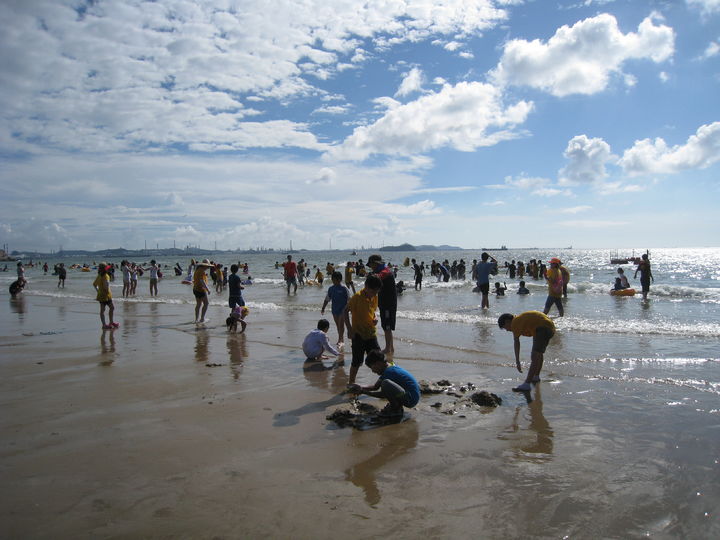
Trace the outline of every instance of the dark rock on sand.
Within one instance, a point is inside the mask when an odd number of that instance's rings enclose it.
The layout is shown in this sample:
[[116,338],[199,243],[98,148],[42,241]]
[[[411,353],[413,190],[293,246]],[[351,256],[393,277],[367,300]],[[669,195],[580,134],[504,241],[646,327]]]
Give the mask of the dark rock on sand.
[[479,392],[472,394],[470,397],[471,400],[478,405],[483,406],[492,407],[496,407],[502,404],[502,399],[495,394],[483,390]]

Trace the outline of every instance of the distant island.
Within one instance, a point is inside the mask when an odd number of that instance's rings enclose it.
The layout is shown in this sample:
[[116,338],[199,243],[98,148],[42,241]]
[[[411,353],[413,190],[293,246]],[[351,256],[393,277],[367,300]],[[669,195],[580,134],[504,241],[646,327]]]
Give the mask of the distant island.
[[414,246],[408,243],[395,246],[385,246],[378,249],[378,251],[384,252],[407,251],[445,251],[462,250],[462,248],[456,246],[444,245],[437,246],[431,245],[424,245]]

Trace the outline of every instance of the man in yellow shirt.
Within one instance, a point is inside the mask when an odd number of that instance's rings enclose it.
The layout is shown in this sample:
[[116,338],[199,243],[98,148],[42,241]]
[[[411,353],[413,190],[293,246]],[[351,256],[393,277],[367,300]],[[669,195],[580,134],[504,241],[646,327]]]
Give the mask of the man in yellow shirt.
[[531,384],[540,382],[539,374],[542,368],[544,357],[544,353],[549,342],[555,333],[555,326],[552,320],[543,313],[536,311],[528,311],[516,316],[509,313],[502,314],[498,320],[499,327],[513,333],[515,360],[518,371],[522,374],[522,368],[520,362],[520,336],[533,337],[533,343],[531,354],[531,362],[525,382],[512,389],[513,391],[526,392],[531,390]]
[[382,282],[378,276],[371,274],[366,278],[364,288],[352,296],[346,306],[343,314],[348,332],[352,343],[352,362],[349,377],[349,385],[354,384],[359,367],[363,364],[365,354],[371,351],[380,349],[376,329],[377,319],[375,315],[378,305],[378,293],[382,286]]
[[[92,285],[97,293],[96,299],[100,304],[100,318],[103,330],[113,329],[119,327],[119,324],[114,322],[113,318],[114,312],[114,305],[112,299],[112,295],[109,284],[110,280],[108,272],[109,267],[103,262],[98,265],[98,274]],[[105,311],[105,307],[109,307],[109,324],[106,324]]]
[[550,261],[550,268],[546,271],[545,276],[548,286],[548,294],[543,313],[547,315],[551,309],[552,305],[556,305],[561,318],[564,314],[564,310],[562,302],[563,290],[563,277],[560,268],[561,261],[557,258],[552,258]]

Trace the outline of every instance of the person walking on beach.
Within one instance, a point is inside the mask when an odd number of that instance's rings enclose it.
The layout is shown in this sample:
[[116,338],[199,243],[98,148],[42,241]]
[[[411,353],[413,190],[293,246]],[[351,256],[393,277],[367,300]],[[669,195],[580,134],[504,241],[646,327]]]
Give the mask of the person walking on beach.
[[397,298],[397,290],[394,273],[391,267],[385,264],[380,255],[374,254],[368,258],[367,266],[381,279],[382,286],[378,294],[378,305],[380,312],[380,316],[381,326],[385,335],[385,347],[382,353],[392,355],[394,352],[394,347],[393,334],[396,324]]
[[159,269],[157,264],[155,260],[151,260],[151,267],[149,268],[150,276],[149,287],[149,291],[151,296],[158,296],[158,273]]
[[491,256],[486,252],[481,253],[481,261],[476,264],[476,277],[478,289],[482,295],[481,306],[482,309],[489,309],[489,278],[491,274],[494,275],[498,273],[497,264],[497,260]]
[[560,318],[564,315],[564,311],[562,303],[563,284],[563,280],[561,272],[559,268],[561,262],[559,258],[552,258],[550,261],[550,268],[546,271],[545,276],[548,286],[548,293],[543,312],[546,316],[548,314],[553,304],[557,306]]
[[387,399],[389,403],[385,408],[380,411],[379,415],[383,417],[402,417],[404,413],[403,407],[413,408],[420,400],[420,387],[414,376],[403,368],[395,365],[388,365],[385,355],[377,349],[368,353],[365,363],[379,378],[374,385],[365,387],[355,384],[351,386],[350,391],[359,394],[364,394],[374,397]]
[[66,268],[64,267],[64,263],[59,263],[58,268],[57,266],[58,284],[58,288],[62,287],[63,288],[65,287],[65,283],[67,272]]
[[353,295],[356,292],[352,276],[355,271],[354,266],[352,261],[348,261],[345,267],[345,285],[348,289],[352,291]]
[[423,272],[421,267],[417,264],[416,259],[413,258],[411,262],[412,262],[412,267],[414,272],[414,276],[415,284],[414,286],[416,291],[422,290],[422,284]]
[[209,303],[208,297],[210,293],[208,286],[208,279],[206,270],[212,266],[206,258],[202,263],[198,263],[195,267],[193,275],[192,284],[193,293],[196,299],[195,314],[195,323],[201,323],[205,322],[205,317]]
[[634,278],[635,280],[639,271],[641,275],[640,279],[642,290],[642,294],[643,300],[646,300],[650,289],[650,284],[652,280],[654,283],[654,278],[652,274],[648,254],[644,253],[635,271]]
[[[100,318],[103,330],[113,329],[119,327],[119,324],[114,322],[114,305],[112,299],[112,295],[109,284],[110,281],[108,273],[108,266],[104,263],[98,264],[98,274],[93,284],[97,294],[96,299],[100,304]],[[106,307],[108,308],[109,324],[106,324],[105,311]]]
[[383,286],[382,282],[376,274],[371,274],[366,278],[364,287],[350,298],[343,314],[348,334],[351,340],[352,362],[349,377],[349,385],[354,383],[359,369],[363,362],[365,354],[373,350],[380,350],[376,328],[377,320],[375,315],[378,305],[378,294]]
[[570,280],[570,272],[562,262],[560,262],[559,269],[562,276],[563,286],[563,297],[567,299],[567,287]]
[[287,294],[290,294],[290,289],[292,285],[293,291],[295,294],[297,291],[297,267],[296,263],[292,261],[292,255],[287,255],[287,261],[282,264],[283,268],[284,276],[287,286]]
[[520,361],[520,336],[533,337],[533,343],[531,353],[531,361],[525,381],[511,390],[523,392],[531,391],[531,385],[540,382],[540,374],[543,364],[545,351],[550,339],[555,335],[555,326],[552,320],[544,314],[537,311],[528,311],[515,316],[509,313],[502,314],[498,319],[498,324],[501,329],[512,332],[514,340],[514,351],[517,370],[522,374],[522,367]]
[[329,287],[321,309],[321,314],[324,315],[327,304],[331,302],[331,310],[336,326],[338,334],[338,338],[337,345],[341,348],[344,344],[344,336],[345,326],[343,313],[349,299],[349,291],[342,283],[342,274],[338,271],[333,271],[331,278],[333,284]]
[[229,291],[228,304],[231,310],[236,306],[245,306],[245,302],[242,296],[242,291],[244,288],[241,283],[241,278],[237,274],[239,268],[237,264],[232,264],[230,268],[231,273],[228,279],[228,289]]

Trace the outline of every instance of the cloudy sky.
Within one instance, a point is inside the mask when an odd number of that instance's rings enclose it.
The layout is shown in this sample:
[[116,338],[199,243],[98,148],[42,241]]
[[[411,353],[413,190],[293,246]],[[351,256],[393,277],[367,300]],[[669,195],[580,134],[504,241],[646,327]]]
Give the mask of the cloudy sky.
[[325,249],[397,244],[449,244],[465,247],[655,247],[720,246],[720,0],[35,0],[0,1],[0,242],[18,250],[129,248],[186,246],[225,249],[259,247]]

